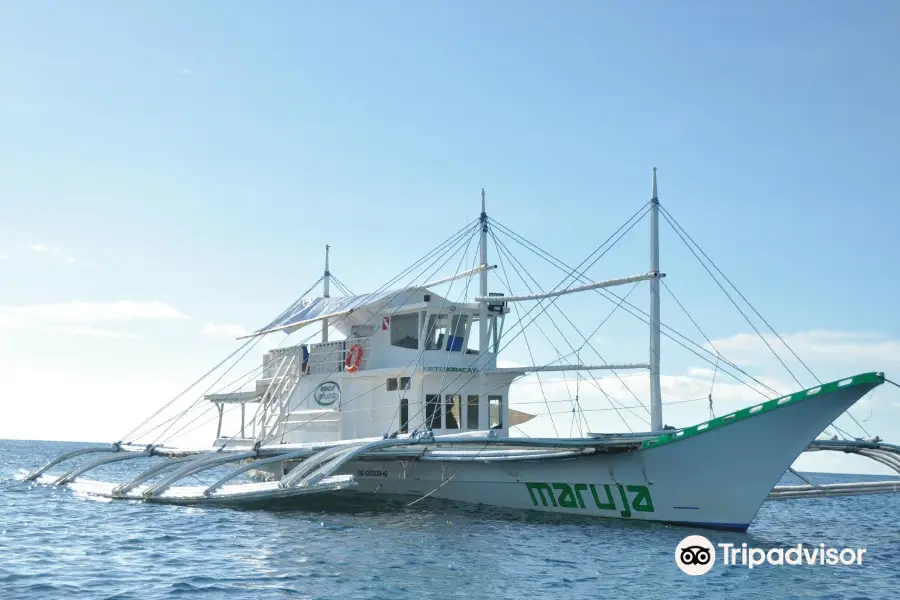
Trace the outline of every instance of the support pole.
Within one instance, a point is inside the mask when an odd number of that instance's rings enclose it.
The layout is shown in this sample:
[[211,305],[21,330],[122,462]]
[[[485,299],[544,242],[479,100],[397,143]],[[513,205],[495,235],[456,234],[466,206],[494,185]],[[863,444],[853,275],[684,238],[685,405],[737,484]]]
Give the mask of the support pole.
[[[479,303],[479,350],[482,361],[478,375],[479,393],[479,413],[478,428],[484,430],[488,429],[490,425],[490,408],[487,393],[487,383],[486,364],[489,345],[488,316],[487,304],[488,290],[488,273],[486,269],[480,272],[479,296],[484,299]],[[480,244],[480,264],[483,266],[487,265],[487,251],[488,223],[486,211],[485,192],[482,188],[481,197],[481,210],[480,221],[481,225]]]
[[216,402],[216,407],[218,410],[218,423],[217,428],[216,439],[222,438],[221,437],[222,424],[223,418],[224,408],[224,404],[220,402]]
[[650,280],[650,354],[649,358],[650,370],[651,416],[651,430],[655,432],[663,429],[660,375],[660,305],[659,248],[659,204],[658,200],[656,168],[654,166],[652,179],[650,222],[650,272],[658,275]]
[[[325,267],[323,281],[323,298],[330,298],[330,282],[329,259],[329,254],[330,246],[326,244],[325,251]],[[322,342],[324,343],[328,342],[328,332],[329,324],[327,319],[322,320]]]

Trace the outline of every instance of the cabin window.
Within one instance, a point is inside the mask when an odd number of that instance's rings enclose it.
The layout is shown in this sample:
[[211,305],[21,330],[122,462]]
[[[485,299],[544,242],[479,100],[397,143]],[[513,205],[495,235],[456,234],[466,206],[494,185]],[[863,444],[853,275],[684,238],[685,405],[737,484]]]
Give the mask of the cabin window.
[[489,403],[489,411],[490,429],[502,429],[503,425],[502,420],[502,396],[498,395],[488,395]]
[[426,347],[427,350],[440,350],[444,348],[447,342],[449,327],[449,316],[446,314],[434,314],[429,316],[428,327],[426,334],[426,338],[427,342]]
[[468,315],[454,315],[451,320],[451,326],[448,339],[447,350],[458,352],[462,351],[466,333],[466,329],[468,321]]
[[467,407],[466,428],[472,430],[477,430],[479,427],[479,395],[469,395],[467,398]]
[[480,322],[476,317],[472,322],[470,329],[466,351],[467,354],[478,354],[478,346],[480,342],[479,331]]
[[444,413],[446,421],[445,428],[448,429],[459,429],[461,418],[460,414],[461,406],[461,396],[457,394],[447,394],[445,397],[445,408]]
[[390,343],[394,346],[409,349],[418,350],[418,314],[400,314],[389,317]]
[[441,429],[441,395],[426,395],[425,418],[425,423],[428,428],[435,429]]
[[352,325],[351,328],[351,333],[350,337],[365,338],[370,337],[374,334],[375,328],[371,325]]
[[410,389],[410,377],[402,377],[398,378],[390,378],[386,379],[386,387],[387,391],[408,390]]
[[408,400],[404,398],[400,400],[400,433],[408,433],[409,429],[409,411]]

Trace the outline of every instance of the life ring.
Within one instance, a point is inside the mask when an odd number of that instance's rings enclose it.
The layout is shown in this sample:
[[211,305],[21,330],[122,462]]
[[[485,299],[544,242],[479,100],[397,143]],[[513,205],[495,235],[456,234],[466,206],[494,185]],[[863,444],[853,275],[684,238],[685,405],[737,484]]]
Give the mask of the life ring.
[[356,372],[359,368],[363,355],[363,348],[358,344],[354,344],[348,351],[345,361],[345,367],[348,372]]

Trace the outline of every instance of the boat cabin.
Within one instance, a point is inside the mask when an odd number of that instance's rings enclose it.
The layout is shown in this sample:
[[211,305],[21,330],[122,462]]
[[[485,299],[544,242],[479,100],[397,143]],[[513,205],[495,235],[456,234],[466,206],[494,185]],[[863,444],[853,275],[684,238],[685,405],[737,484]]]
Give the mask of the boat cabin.
[[256,381],[255,400],[262,403],[258,418],[251,423],[252,433],[242,421],[242,437],[250,439],[258,435],[282,442],[325,442],[431,430],[435,435],[496,429],[501,436],[509,435],[508,390],[516,374],[496,372],[496,358],[505,315],[509,312],[505,304],[488,304],[487,351],[480,353],[479,308],[478,303],[455,303],[422,287],[373,295],[311,300],[277,326],[289,333],[314,322],[324,321],[344,339],[302,344],[272,350],[265,354],[262,377]]

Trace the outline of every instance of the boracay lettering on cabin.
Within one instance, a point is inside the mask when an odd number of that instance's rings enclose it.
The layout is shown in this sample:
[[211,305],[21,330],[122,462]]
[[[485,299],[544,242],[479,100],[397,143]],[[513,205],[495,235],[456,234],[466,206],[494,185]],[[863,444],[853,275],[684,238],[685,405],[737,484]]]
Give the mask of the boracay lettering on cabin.
[[582,484],[526,482],[526,486],[534,506],[549,506],[576,509],[588,509],[585,496],[590,491],[587,502],[591,502],[600,510],[617,510],[623,518],[631,517],[632,512],[655,512],[648,486],[615,484],[618,493],[614,495],[612,486],[608,484]]

